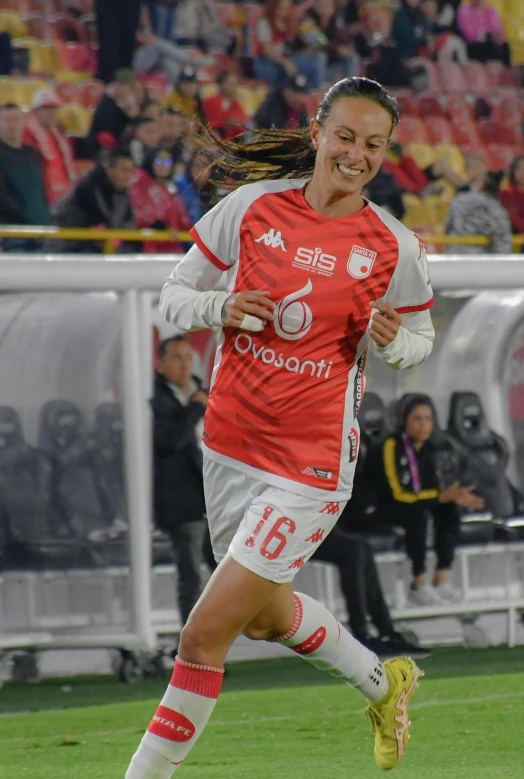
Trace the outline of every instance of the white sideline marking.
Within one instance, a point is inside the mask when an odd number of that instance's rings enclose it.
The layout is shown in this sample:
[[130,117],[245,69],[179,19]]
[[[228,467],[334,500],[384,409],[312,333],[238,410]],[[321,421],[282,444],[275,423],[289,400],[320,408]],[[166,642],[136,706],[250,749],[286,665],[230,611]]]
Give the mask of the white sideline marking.
[[[107,736],[141,732],[138,727],[120,729],[91,731],[65,734],[59,734],[40,736],[24,736],[8,738],[0,738],[0,744],[23,742],[35,742],[46,740],[80,739],[86,737]],[[486,696],[463,699],[433,699],[411,704],[408,709],[412,710],[459,705],[473,705],[493,701],[520,698],[524,699],[524,693],[496,693]],[[309,717],[309,713],[299,715],[287,715],[235,720],[211,720],[207,727],[254,725],[274,722],[300,720]],[[358,708],[339,715],[330,714],[326,716],[349,716],[363,713],[363,708]],[[25,714],[45,713],[45,711],[28,713]],[[54,709],[53,711],[67,711],[63,709]]]

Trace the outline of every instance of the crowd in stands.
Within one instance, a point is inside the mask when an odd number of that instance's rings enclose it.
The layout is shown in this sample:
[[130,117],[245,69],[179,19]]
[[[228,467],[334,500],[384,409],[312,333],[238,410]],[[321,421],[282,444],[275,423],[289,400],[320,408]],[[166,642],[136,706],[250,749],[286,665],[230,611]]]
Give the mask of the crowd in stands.
[[[524,6],[513,0],[405,0],[391,6],[356,0],[275,0],[248,3],[217,0],[5,0],[0,15],[0,224],[165,228],[173,231],[173,243],[148,242],[145,251],[180,251],[184,244],[175,233],[186,231],[221,195],[208,186],[212,158],[201,145],[203,124],[225,139],[271,127],[307,127],[323,89],[339,78],[360,74],[379,79],[397,95],[403,116],[380,172],[365,194],[423,235],[485,235],[490,243],[481,250],[496,253],[512,251],[512,234],[524,232],[524,114],[522,110]],[[43,247],[12,238],[1,243],[5,250]],[[54,241],[53,250],[76,250],[81,246]],[[448,249],[456,253],[481,249],[457,244]]]

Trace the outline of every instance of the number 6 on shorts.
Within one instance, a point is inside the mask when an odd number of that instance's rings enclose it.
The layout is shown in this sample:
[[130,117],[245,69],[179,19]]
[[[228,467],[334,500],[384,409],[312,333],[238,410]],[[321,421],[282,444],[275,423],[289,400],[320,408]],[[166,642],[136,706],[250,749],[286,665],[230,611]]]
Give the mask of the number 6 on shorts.
[[[286,530],[292,535],[296,529],[296,524],[292,519],[285,517],[280,517],[274,524],[265,538],[261,546],[260,551],[261,555],[270,560],[274,560],[278,558],[283,551],[287,543],[287,537],[281,532],[281,528]],[[253,548],[256,540],[266,523],[269,517],[274,511],[271,507],[267,507],[264,512],[263,517],[258,524],[250,538],[246,541],[245,546]],[[268,548],[274,539],[279,540],[276,546],[271,552]]]

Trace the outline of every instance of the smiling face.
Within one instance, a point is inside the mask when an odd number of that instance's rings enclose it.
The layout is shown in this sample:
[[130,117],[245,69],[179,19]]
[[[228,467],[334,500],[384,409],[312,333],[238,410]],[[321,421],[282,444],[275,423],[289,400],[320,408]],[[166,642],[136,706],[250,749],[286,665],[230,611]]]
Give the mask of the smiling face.
[[376,175],[384,158],[392,128],[392,117],[387,110],[374,101],[360,97],[345,97],[336,99],[326,120],[322,126],[314,119],[311,123],[311,132],[313,145],[317,152],[315,167],[311,186],[317,186],[337,197],[359,194],[364,186]]

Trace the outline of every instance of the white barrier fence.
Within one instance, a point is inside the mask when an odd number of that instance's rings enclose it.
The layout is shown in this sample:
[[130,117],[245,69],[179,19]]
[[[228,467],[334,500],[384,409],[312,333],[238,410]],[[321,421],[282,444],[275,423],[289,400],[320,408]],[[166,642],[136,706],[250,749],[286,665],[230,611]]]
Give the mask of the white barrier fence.
[[[77,625],[79,632],[75,635],[54,632],[51,622],[47,632],[39,637],[25,628],[15,635],[16,628],[3,633],[0,620],[0,648],[24,645],[38,646],[127,647],[154,648],[158,627],[153,624],[151,561],[151,449],[143,441],[150,442],[150,424],[146,400],[150,396],[151,356],[149,337],[151,330],[151,292],[157,293],[179,258],[160,256],[125,256],[5,255],[0,257],[0,290],[5,293],[22,291],[35,293],[112,291],[118,294],[121,308],[122,398],[125,432],[125,459],[130,546],[130,606],[132,613],[132,627],[128,630],[116,624],[113,630],[109,624],[99,631],[94,624]],[[435,256],[428,258],[434,290],[524,290],[524,262],[516,255],[490,257],[480,256]],[[30,607],[38,610],[36,602]],[[114,578],[121,574],[114,572]]]

